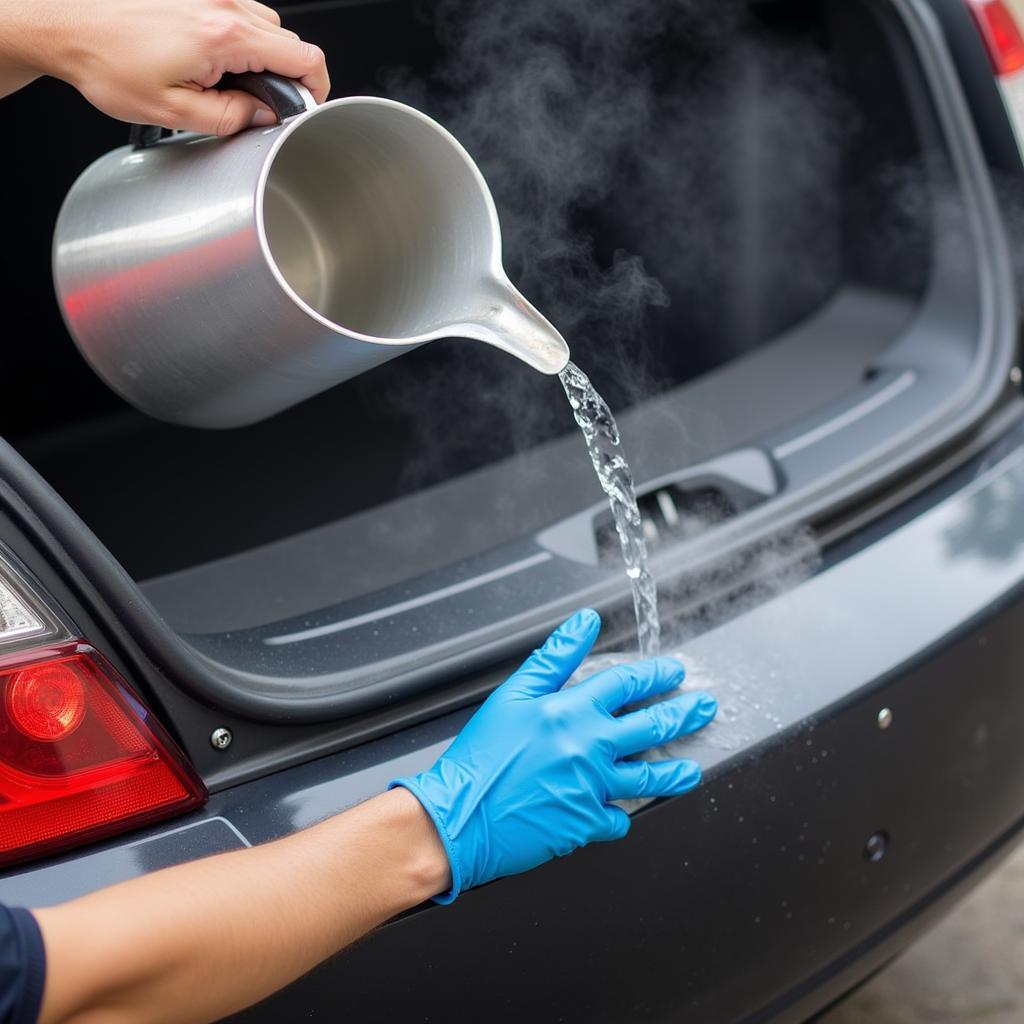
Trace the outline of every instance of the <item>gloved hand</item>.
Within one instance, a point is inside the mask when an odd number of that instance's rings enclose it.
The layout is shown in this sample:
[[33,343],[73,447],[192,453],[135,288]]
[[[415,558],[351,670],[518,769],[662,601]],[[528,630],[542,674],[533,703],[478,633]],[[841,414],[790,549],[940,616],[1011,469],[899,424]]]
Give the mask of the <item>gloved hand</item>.
[[609,800],[673,795],[689,791],[701,781],[699,765],[686,759],[652,763],[622,759],[705,726],[717,712],[717,702],[707,693],[691,692],[618,717],[612,714],[625,705],[672,690],[684,680],[683,666],[673,658],[658,658],[608,669],[565,691],[562,687],[588,654],[601,628],[598,614],[584,609],[565,622],[522,667],[490,696],[431,769],[416,776],[393,781],[389,787],[404,786],[417,797],[436,825],[451,864],[452,888],[435,900],[449,904],[466,888],[529,869],[591,842],[623,838],[631,828],[628,814]]

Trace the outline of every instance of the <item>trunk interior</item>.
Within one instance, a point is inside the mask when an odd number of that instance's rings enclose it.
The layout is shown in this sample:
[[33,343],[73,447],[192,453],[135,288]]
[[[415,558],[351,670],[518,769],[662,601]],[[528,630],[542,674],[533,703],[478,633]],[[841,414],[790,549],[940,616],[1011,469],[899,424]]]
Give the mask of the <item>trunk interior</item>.
[[[479,161],[500,209],[509,277],[565,333],[574,357],[616,411],[643,502],[656,568],[664,581],[684,574],[721,536],[737,543],[799,519],[813,524],[927,449],[913,425],[939,443],[929,415],[964,416],[991,359],[973,186],[949,151],[950,116],[934,102],[911,37],[889,3],[737,2],[667,5],[648,0],[601,5],[545,0],[419,4],[381,2],[282,5],[285,24],[321,44],[333,61],[333,93],[385,95],[417,105],[449,127]],[[627,591],[596,482],[558,383],[477,342],[434,342],[255,427],[206,433],[152,422],[94,382],[50,308],[46,247],[32,240],[8,276],[25,281],[14,304],[42,329],[14,354],[14,378],[25,393],[51,386],[50,401],[5,414],[2,432],[98,535],[188,650],[267,696],[307,679],[327,706],[344,694],[356,710],[396,696],[398,678],[423,687],[495,640],[532,631],[583,599],[624,608]],[[63,86],[45,84],[14,102],[42,104],[69,128],[59,145],[74,166],[119,143],[122,128],[92,114]],[[26,193],[15,226],[53,222],[69,172],[55,171]],[[28,186],[40,169],[31,161],[21,171]]]

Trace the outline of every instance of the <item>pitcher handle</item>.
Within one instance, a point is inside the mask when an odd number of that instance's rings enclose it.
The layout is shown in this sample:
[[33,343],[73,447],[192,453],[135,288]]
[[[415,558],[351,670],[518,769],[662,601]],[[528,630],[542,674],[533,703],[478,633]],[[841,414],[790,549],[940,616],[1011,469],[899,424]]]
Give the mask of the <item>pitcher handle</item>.
[[[286,119],[313,109],[316,105],[316,101],[305,87],[293,80],[268,72],[245,72],[241,73],[225,73],[214,88],[221,90],[235,89],[247,92],[268,106],[280,123]],[[132,124],[130,128],[129,143],[136,149],[147,148],[172,132],[157,125]]]

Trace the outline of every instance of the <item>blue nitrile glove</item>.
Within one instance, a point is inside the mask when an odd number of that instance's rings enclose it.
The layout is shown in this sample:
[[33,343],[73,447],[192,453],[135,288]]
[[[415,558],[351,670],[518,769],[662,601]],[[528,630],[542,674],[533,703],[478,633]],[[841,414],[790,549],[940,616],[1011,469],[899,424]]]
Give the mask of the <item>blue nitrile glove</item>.
[[452,874],[452,889],[435,900],[446,904],[472,886],[529,869],[591,842],[623,838],[631,828],[628,814],[609,800],[674,795],[690,790],[700,782],[700,766],[686,759],[652,763],[624,758],[703,727],[714,717],[718,703],[707,693],[690,692],[617,718],[612,714],[625,705],[672,690],[682,682],[685,670],[677,660],[665,657],[612,667],[565,691],[561,688],[587,656],[601,628],[598,614],[584,609],[565,622],[523,666],[488,698],[430,770],[391,783],[389,789],[401,784],[416,796],[434,821],[447,852]]

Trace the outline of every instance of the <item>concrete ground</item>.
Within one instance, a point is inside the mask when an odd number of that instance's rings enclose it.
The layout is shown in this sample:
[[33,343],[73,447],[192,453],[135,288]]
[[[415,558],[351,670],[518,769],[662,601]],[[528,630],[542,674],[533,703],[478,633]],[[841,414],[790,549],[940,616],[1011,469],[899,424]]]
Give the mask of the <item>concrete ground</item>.
[[817,1024],[951,1024],[971,1021],[980,1024],[1024,1024],[1024,847],[1020,848],[931,932],[926,935],[883,972],[837,1008],[819,1018]]

